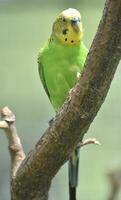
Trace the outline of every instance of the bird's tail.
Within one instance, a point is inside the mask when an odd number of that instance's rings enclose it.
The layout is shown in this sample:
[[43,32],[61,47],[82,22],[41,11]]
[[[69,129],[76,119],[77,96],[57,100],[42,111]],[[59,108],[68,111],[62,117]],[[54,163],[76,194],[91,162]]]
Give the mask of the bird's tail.
[[69,173],[69,200],[76,200],[76,190],[78,183],[78,179],[79,163],[79,148],[77,148],[72,154],[69,161],[69,171],[68,169]]

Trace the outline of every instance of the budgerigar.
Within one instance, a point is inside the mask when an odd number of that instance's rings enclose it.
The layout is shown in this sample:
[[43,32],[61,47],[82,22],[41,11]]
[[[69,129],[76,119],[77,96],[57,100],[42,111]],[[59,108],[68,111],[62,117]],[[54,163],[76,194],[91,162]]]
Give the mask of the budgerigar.
[[[61,107],[65,100],[68,94],[70,89],[74,86],[77,80],[77,75],[82,71],[85,61],[87,53],[87,49],[83,42],[83,31],[81,19],[81,16],[78,10],[70,8],[60,13],[56,19],[53,24],[52,31],[50,38],[43,48],[40,50],[38,59],[39,69],[39,75],[45,90],[55,110],[58,111]],[[78,176],[79,154],[79,150],[77,149],[73,152],[69,162],[69,183],[71,192],[70,199],[76,199],[75,195],[75,191],[77,186],[78,180]]]

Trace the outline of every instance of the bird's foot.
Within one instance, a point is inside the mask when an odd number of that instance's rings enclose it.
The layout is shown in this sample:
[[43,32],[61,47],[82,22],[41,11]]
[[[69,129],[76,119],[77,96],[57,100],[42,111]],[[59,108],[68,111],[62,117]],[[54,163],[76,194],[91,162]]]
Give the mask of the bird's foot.
[[50,119],[49,122],[48,122],[50,126],[51,126],[54,120],[54,117]]

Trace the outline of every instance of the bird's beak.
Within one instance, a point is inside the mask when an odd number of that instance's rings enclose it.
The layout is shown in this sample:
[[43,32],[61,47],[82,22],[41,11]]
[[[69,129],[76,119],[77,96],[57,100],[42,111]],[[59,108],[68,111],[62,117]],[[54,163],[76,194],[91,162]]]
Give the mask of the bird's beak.
[[79,18],[77,18],[75,17],[71,19],[71,24],[73,28],[76,32],[79,32],[80,30],[80,23],[81,25]]

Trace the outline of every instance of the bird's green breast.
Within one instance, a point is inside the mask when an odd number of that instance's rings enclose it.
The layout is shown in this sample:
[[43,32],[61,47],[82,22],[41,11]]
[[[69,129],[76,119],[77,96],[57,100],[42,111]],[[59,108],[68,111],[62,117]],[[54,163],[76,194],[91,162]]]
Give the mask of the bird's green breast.
[[85,47],[83,43],[82,43],[78,45],[71,45],[73,46],[64,45],[56,41],[52,41],[46,45],[41,51],[40,53],[39,62],[41,62],[41,65],[43,68],[44,81],[46,82],[46,86],[48,90],[51,101],[55,109],[57,110],[61,107],[65,100],[68,94],[69,90],[73,87],[76,82],[77,78],[77,72],[81,72],[86,58],[87,53],[87,49]]

